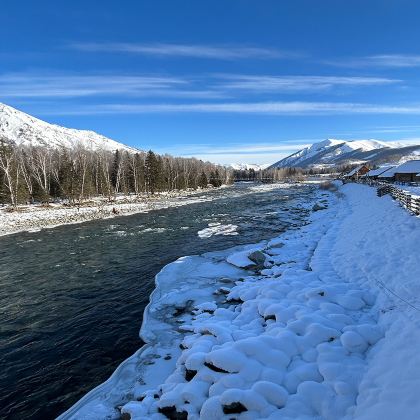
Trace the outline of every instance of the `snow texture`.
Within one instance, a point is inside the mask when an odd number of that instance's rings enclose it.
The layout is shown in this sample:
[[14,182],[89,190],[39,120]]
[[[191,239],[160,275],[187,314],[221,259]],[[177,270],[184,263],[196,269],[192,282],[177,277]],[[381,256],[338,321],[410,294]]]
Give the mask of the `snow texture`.
[[4,137],[9,140],[18,145],[35,146],[42,146],[52,148],[73,148],[77,146],[81,146],[89,150],[102,150],[114,151],[118,149],[133,152],[139,151],[92,131],[72,129],[66,128],[45,122],[4,104],[0,103],[0,137]]
[[[328,201],[328,208],[312,213],[310,223],[298,230],[289,231],[272,240],[253,245],[191,257],[184,257],[165,267],[156,278],[156,287],[145,315],[140,335],[148,344],[120,367],[110,380],[90,393],[64,415],[62,419],[98,419],[118,417],[122,413],[133,419],[187,418],[192,419],[395,419],[406,420],[418,418],[420,403],[417,394],[420,384],[420,332],[419,328],[420,264],[417,248],[420,241],[420,220],[402,210],[389,196],[377,198],[375,189],[362,185],[348,184],[340,188],[338,195],[319,191],[319,200]],[[264,255],[264,263],[257,269],[247,264]]]

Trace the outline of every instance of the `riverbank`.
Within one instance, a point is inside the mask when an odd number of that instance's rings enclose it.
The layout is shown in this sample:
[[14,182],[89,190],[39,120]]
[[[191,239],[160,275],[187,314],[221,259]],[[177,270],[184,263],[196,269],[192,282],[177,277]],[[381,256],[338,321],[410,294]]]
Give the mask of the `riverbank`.
[[95,198],[78,206],[68,206],[52,203],[47,206],[39,205],[33,205],[19,206],[18,210],[12,212],[10,207],[6,207],[0,208],[0,236],[12,234],[24,231],[35,231],[46,228],[51,228],[62,225],[81,223],[94,220],[103,219],[134,214],[172,207],[177,207],[185,205],[204,201],[209,198],[199,194],[214,190],[212,189],[205,189],[201,190],[181,191],[166,193],[156,193],[155,195],[127,196],[117,196],[115,201],[111,202],[103,198]]
[[420,384],[420,357],[416,351],[420,343],[418,328],[420,267],[417,247],[420,242],[420,220],[408,214],[388,197],[377,198],[374,189],[360,185],[344,185],[337,195],[320,191],[318,199],[324,209],[314,212],[308,225],[295,231],[289,231],[270,241],[226,251],[182,258],[164,268],[156,278],[156,287],[145,315],[140,335],[148,344],[119,367],[109,381],[92,391],[61,418],[102,419],[107,416],[140,419],[187,418],[191,419],[266,418],[390,418],[412,419],[420,409],[415,392]]

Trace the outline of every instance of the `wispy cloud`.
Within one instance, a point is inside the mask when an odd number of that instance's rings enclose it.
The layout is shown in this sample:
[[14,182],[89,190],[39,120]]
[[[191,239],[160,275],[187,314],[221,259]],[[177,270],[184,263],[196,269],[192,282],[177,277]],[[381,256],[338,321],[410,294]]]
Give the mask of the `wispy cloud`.
[[120,103],[124,97],[145,97],[204,99],[232,99],[248,93],[264,95],[283,92],[292,93],[311,93],[345,86],[352,87],[382,86],[396,84],[402,81],[396,79],[372,77],[307,76],[276,76],[254,75],[219,74],[188,76],[154,75],[88,74],[83,75],[77,74],[29,73],[18,73],[0,74],[0,98],[70,98],[103,96],[116,97]]
[[56,114],[90,115],[99,114],[136,114],[159,113],[219,113],[242,114],[269,115],[328,115],[351,114],[395,114],[420,115],[420,104],[408,105],[389,105],[358,103],[334,102],[297,102],[266,102],[242,103],[238,102],[234,103],[204,103],[184,104],[174,103],[152,104],[107,104],[91,106],[79,107],[75,110],[61,111],[52,111],[49,115]]
[[158,151],[169,153],[180,156],[189,157],[196,157],[203,160],[227,164],[238,162],[243,162],[263,164],[272,163],[301,149],[314,142],[319,141],[319,139],[314,138],[308,139],[281,140],[266,142],[258,140],[258,144],[249,144],[242,142],[234,142],[228,143],[224,146],[218,146],[207,144],[178,144],[163,150],[155,149]]
[[285,152],[290,152],[304,148],[316,140],[317,139],[306,139],[307,143],[302,143],[302,140],[298,140],[291,142],[283,143],[283,141],[278,141],[274,143],[261,143],[260,140],[256,146],[255,144],[233,143],[225,146],[203,145],[198,144],[196,145],[183,145],[182,148],[184,154],[193,155],[200,155],[204,154],[209,155],[218,155],[233,154],[246,155],[250,154],[254,155],[259,154]]
[[192,81],[178,77],[158,76],[95,75],[73,75],[23,74],[6,74],[0,75],[0,97],[7,98],[54,98],[61,98],[103,96],[161,97],[221,99],[226,97],[222,92],[194,86]]
[[378,77],[352,77],[330,76],[275,76],[253,75],[240,75],[225,74],[217,76],[227,81],[219,84],[218,87],[225,90],[241,90],[259,92],[291,92],[324,91],[339,86],[362,87],[378,85],[387,85],[399,83],[402,80]]
[[119,53],[124,53],[153,56],[158,57],[181,57],[229,60],[253,58],[253,59],[290,58],[300,56],[300,54],[284,52],[273,48],[269,48],[250,46],[221,45],[217,46],[213,45],[196,45],[161,43],[152,43],[148,44],[136,43],[77,43],[70,44],[70,48],[81,51],[92,52]]
[[369,56],[337,59],[325,61],[325,63],[341,67],[352,67],[359,68],[366,67],[401,68],[420,67],[420,55],[412,54],[378,54]]

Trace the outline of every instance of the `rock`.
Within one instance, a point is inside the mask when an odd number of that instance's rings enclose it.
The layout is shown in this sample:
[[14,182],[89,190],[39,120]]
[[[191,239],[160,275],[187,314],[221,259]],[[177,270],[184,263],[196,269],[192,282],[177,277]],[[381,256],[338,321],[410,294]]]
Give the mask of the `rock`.
[[223,369],[216,366],[209,362],[205,362],[204,365],[210,369],[216,372],[221,373],[229,373],[229,372]]
[[259,266],[262,266],[263,268],[266,258],[265,254],[262,252],[257,250],[252,252],[248,255],[248,259],[250,260]]
[[193,370],[187,369],[185,371],[185,378],[187,382],[191,381],[197,373],[197,370]]
[[162,407],[158,409],[159,412],[169,419],[174,420],[187,420],[188,416],[188,413],[184,411],[180,412],[177,411],[176,407],[172,406],[168,407]]
[[326,209],[326,207],[321,205],[317,203],[312,207],[312,211],[318,211]]
[[248,411],[247,409],[242,403],[238,402],[234,402],[232,403],[227,405],[223,405],[223,412],[226,414],[238,414],[243,412]]

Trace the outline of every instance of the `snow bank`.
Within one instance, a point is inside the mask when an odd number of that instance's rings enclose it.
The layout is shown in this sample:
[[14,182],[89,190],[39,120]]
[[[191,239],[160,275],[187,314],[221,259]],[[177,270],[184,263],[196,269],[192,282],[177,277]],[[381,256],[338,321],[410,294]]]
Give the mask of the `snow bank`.
[[340,189],[341,199],[331,193],[321,192],[318,198],[329,204],[327,208],[313,213],[310,224],[260,244],[180,259],[164,268],[157,277],[157,286],[145,315],[141,335],[148,344],[128,361],[128,368],[120,367],[120,373],[89,394],[60,418],[97,419],[118,417],[121,413],[132,419],[186,418],[191,419],[254,419],[259,418],[284,419],[339,419],[354,418],[411,419],[419,417],[420,405],[416,392],[420,385],[420,334],[418,329],[420,262],[416,247],[420,241],[420,220],[403,211],[390,197],[377,198],[375,190],[365,186],[347,184]]

